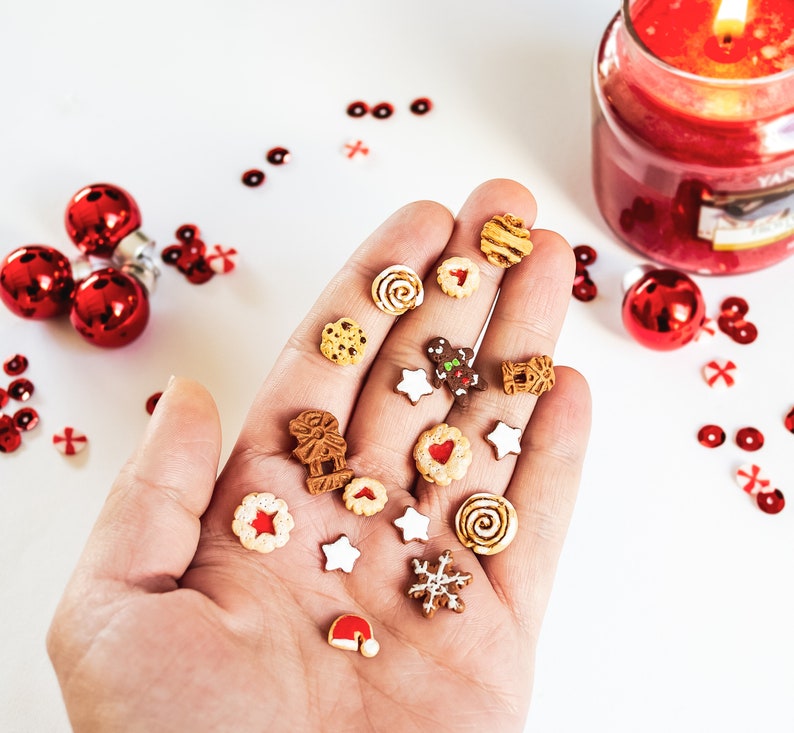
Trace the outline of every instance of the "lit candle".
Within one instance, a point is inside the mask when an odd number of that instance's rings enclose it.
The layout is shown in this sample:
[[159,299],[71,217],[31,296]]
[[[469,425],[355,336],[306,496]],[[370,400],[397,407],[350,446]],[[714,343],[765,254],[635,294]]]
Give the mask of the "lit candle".
[[661,263],[701,273],[740,273],[771,265],[794,251],[794,0],[624,0],[623,8],[606,30],[594,67],[593,169],[596,198],[606,221],[624,241]]

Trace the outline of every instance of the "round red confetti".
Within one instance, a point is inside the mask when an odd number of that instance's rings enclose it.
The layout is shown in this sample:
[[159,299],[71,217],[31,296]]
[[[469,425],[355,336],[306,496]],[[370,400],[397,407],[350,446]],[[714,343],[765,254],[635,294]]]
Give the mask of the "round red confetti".
[[751,427],[746,427],[739,430],[736,435],[736,444],[745,451],[755,451],[760,449],[764,443],[764,436],[758,429]]
[[597,286],[590,278],[586,270],[582,273],[577,275],[574,280],[572,294],[577,300],[584,302],[588,302],[594,299],[597,294]]
[[586,266],[594,263],[597,258],[597,252],[592,246],[586,245],[577,245],[573,250],[577,263],[580,263]]
[[789,432],[794,433],[794,408],[793,406],[784,419],[784,425]]
[[161,254],[162,260],[167,264],[176,265],[182,254],[182,246],[178,244],[174,244],[164,248]]
[[733,315],[735,320],[747,314],[749,310],[749,306],[746,300],[738,297],[729,297],[723,301],[720,307],[721,313],[728,316]]
[[717,425],[709,424],[702,427],[698,432],[698,440],[701,445],[710,448],[715,448],[725,443],[726,435],[723,429]]
[[758,335],[757,327],[752,323],[741,319],[734,322],[732,330],[729,334],[732,339],[738,343],[744,345],[749,344],[755,341]]
[[759,493],[756,497],[757,503],[759,508],[766,513],[771,514],[777,514],[785,507],[785,499],[783,494],[778,488],[771,492]]
[[23,373],[27,368],[29,364],[28,359],[23,355],[17,354],[8,358],[4,363],[4,369],[5,373],[11,376],[17,376]]
[[176,238],[181,242],[186,243],[193,241],[198,236],[199,231],[197,226],[190,224],[184,224],[177,229],[175,233]]
[[266,175],[263,171],[256,169],[249,169],[243,173],[241,179],[244,185],[251,187],[257,187],[264,183]]
[[289,162],[291,155],[288,149],[281,147],[274,147],[267,152],[266,156],[266,160],[273,165],[281,165]]
[[9,401],[9,397],[8,392],[4,389],[0,387],[0,410],[7,405]]
[[348,105],[346,112],[349,116],[354,117],[362,117],[369,112],[369,106],[365,102],[361,101],[355,101]]
[[5,453],[9,453],[14,451],[21,445],[21,434],[12,417],[5,415],[0,415],[0,452]]
[[429,112],[433,106],[431,101],[429,98],[423,97],[413,101],[410,106],[410,111],[414,114],[419,115],[423,115]]
[[15,424],[19,430],[26,431],[33,429],[39,423],[39,415],[34,409],[27,407],[19,410],[14,414],[13,419]]
[[378,104],[372,108],[371,112],[373,116],[379,119],[385,119],[391,117],[394,111],[393,105],[387,102],[383,102]]
[[154,411],[157,404],[163,393],[161,391],[153,394],[147,399],[146,404],[146,409],[147,413],[151,415]]
[[12,381],[8,388],[8,395],[12,398],[19,401],[27,401],[32,395],[34,391],[34,384],[28,379],[21,378]]

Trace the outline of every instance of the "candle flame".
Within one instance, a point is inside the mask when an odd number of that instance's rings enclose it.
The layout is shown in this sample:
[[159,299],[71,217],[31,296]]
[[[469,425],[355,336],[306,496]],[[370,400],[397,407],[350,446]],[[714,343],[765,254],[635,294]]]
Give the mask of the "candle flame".
[[744,31],[746,23],[748,11],[748,0],[721,0],[721,2],[714,23],[714,31],[718,38],[729,41],[735,37],[741,35]]

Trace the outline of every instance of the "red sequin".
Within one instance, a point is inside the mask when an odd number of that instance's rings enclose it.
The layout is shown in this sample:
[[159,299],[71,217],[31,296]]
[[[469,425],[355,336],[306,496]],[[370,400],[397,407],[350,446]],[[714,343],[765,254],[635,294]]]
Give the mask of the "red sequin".
[[572,295],[578,300],[584,302],[588,302],[594,299],[597,294],[597,286],[590,278],[586,270],[585,272],[576,276],[573,284]]
[[21,434],[12,417],[7,415],[0,415],[0,452],[5,453],[9,453],[14,451],[21,445]]
[[34,385],[29,379],[20,378],[11,382],[8,388],[8,395],[15,400],[26,401],[31,397],[34,391]]
[[764,444],[764,436],[758,429],[751,427],[746,427],[739,430],[736,435],[736,444],[745,451],[755,451],[760,449]]
[[725,315],[732,315],[736,318],[746,315],[749,310],[749,306],[746,300],[735,296],[724,299],[720,307],[721,312]]
[[387,102],[383,102],[376,105],[372,108],[371,112],[373,116],[379,119],[385,119],[391,117],[394,111],[393,105]]
[[702,446],[713,448],[720,446],[725,442],[726,436],[725,432],[719,425],[709,424],[702,427],[698,432],[698,440]]
[[23,373],[27,368],[29,364],[28,359],[23,355],[17,354],[8,358],[4,363],[4,370],[7,375],[13,376],[17,376]]
[[749,344],[755,341],[758,335],[757,327],[752,323],[742,319],[735,322],[731,331],[729,334],[733,340],[740,344],[744,345]]
[[362,117],[369,112],[369,106],[365,102],[361,101],[356,101],[349,104],[346,111],[349,116],[354,117]]
[[429,112],[433,106],[431,100],[425,97],[418,98],[413,101],[410,106],[410,111],[414,114],[419,115],[423,115]]
[[597,258],[597,253],[595,249],[588,245],[578,245],[573,248],[573,250],[576,260],[586,266],[594,263]]
[[264,183],[266,177],[264,172],[258,169],[249,169],[243,173],[241,179],[243,184],[249,187],[257,187]]
[[32,429],[39,423],[39,417],[37,412],[31,408],[27,407],[19,410],[14,414],[13,419],[15,424],[20,431],[27,431]]
[[192,224],[183,224],[176,230],[175,235],[180,242],[187,243],[192,241],[197,238],[199,231],[197,226]]
[[0,387],[0,409],[4,408],[9,402],[9,397],[8,392],[4,389]]
[[789,432],[794,433],[794,408],[793,406],[784,419],[784,425]]
[[266,156],[266,160],[273,165],[281,165],[289,162],[291,155],[288,149],[281,147],[274,147],[267,152]]
[[757,506],[766,513],[771,514],[779,513],[785,507],[785,499],[783,493],[778,489],[773,490],[775,491],[756,494]]
[[146,409],[147,413],[151,415],[154,411],[157,404],[159,400],[162,395],[162,392],[156,392],[149,397],[146,402]]

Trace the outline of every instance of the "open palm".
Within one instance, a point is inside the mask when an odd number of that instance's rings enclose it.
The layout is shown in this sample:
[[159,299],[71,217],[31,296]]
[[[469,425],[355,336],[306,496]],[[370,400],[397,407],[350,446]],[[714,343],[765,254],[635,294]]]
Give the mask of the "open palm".
[[[576,492],[590,422],[590,393],[578,372],[557,366],[555,387],[539,399],[527,393],[507,396],[501,388],[501,362],[552,353],[570,296],[574,265],[570,246],[553,231],[533,230],[533,254],[508,271],[489,264],[479,251],[480,228],[492,216],[509,212],[534,223],[536,201],[519,183],[491,180],[474,191],[456,218],[438,204],[418,201],[393,214],[359,249],[331,283],[291,339],[255,399],[236,446],[217,481],[221,429],[211,396],[194,381],[174,379],[158,404],[141,446],[117,479],[53,621],[48,644],[75,730],[208,731],[308,731],[521,730],[530,698],[535,645]],[[356,475],[376,478],[388,489],[388,504],[372,518],[347,511],[338,491],[314,495],[306,490],[306,470],[291,454],[296,445],[288,423],[307,408],[328,411],[336,417],[347,444],[347,463]],[[442,388],[413,404],[394,390],[403,368],[431,370],[424,344],[441,335],[457,347],[475,346],[498,291],[499,297],[474,365],[491,387],[472,393],[468,408],[455,406],[450,392]],[[482,557],[460,545],[452,525],[462,500],[481,491],[508,496],[519,516],[518,536],[504,553]],[[250,492],[269,492],[286,501],[295,522],[288,544],[266,555],[246,550],[230,530],[235,509]],[[473,459],[466,476],[442,488],[419,477],[411,454],[419,433],[442,421],[456,427],[470,440]],[[460,593],[466,608],[461,614],[442,608],[429,620],[406,591],[415,580],[411,558],[434,561],[449,548],[457,569],[474,577]],[[369,293],[374,276],[397,262],[414,268],[425,280],[425,302],[399,319],[376,310]],[[355,319],[367,333],[367,350],[362,363],[340,367],[319,354],[319,336],[325,323],[344,317]],[[374,659],[331,648],[325,639],[331,622],[342,613],[356,613],[370,620],[381,651]],[[468,256],[480,264],[482,281],[475,295],[457,301],[433,285],[437,263],[450,256]],[[361,553],[351,573],[326,569],[321,546],[345,534]],[[499,420],[522,430],[521,453],[499,459],[484,438]],[[428,543],[406,542],[393,523],[410,505],[430,518]]]

